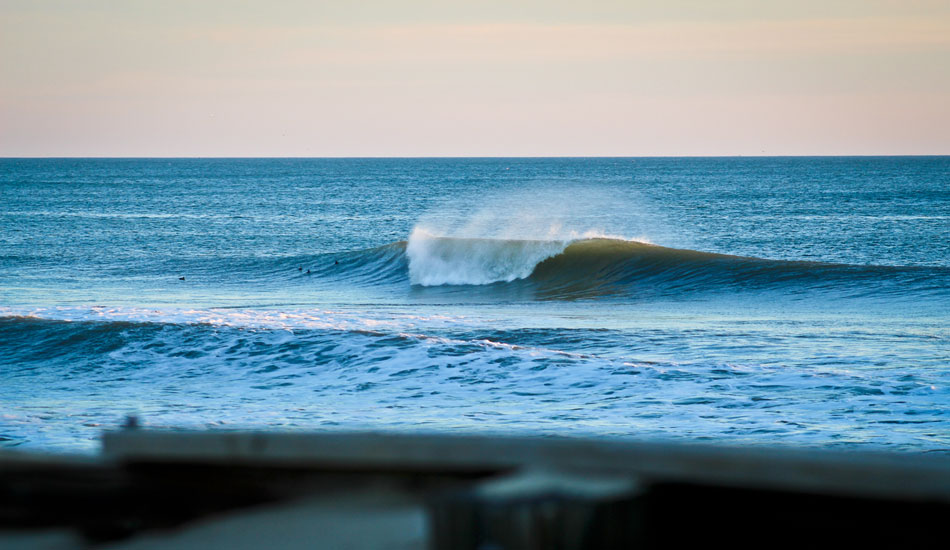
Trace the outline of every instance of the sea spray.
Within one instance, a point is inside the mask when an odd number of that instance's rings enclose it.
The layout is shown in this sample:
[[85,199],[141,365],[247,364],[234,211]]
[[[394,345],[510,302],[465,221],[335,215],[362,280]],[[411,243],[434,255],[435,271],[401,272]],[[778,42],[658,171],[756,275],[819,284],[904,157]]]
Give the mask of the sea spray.
[[546,241],[568,241],[583,238],[629,236],[646,236],[650,242],[671,246],[689,247],[690,243],[679,227],[665,219],[662,208],[653,207],[648,197],[630,186],[604,186],[602,182],[575,180],[541,180],[521,183],[517,188],[479,189],[474,193],[467,190],[443,198],[418,216],[415,226],[433,235],[461,238]]

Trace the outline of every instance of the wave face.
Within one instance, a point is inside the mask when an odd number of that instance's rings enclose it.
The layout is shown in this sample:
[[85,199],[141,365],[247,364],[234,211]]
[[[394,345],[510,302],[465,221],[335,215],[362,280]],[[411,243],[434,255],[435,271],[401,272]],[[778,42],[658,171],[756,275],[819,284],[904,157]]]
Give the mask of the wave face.
[[712,289],[746,290],[810,288],[862,293],[870,285],[878,289],[887,287],[891,290],[942,290],[950,270],[943,268],[909,268],[882,266],[859,266],[810,262],[770,260],[668,248],[639,242],[608,239],[590,239],[572,243],[560,254],[540,262],[529,278],[554,294],[574,295],[603,292],[700,291]]

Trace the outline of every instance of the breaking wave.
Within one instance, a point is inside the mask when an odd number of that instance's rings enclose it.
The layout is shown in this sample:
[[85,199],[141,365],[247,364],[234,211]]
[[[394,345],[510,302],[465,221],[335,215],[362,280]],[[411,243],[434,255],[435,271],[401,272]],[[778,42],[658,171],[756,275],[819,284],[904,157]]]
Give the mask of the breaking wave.
[[665,247],[639,241],[601,237],[564,240],[485,239],[437,236],[416,230],[409,239],[369,249],[279,258],[261,258],[238,263],[202,265],[191,268],[191,273],[203,274],[210,280],[215,273],[228,272],[228,280],[241,285],[308,285],[374,288],[399,294],[410,292],[418,298],[452,295],[453,299],[501,300],[578,299],[620,296],[642,299],[660,295],[691,295],[708,292],[768,290],[800,295],[817,290],[836,292],[841,295],[950,295],[950,268],[930,266],[878,266],[764,259]]
[[399,242],[369,250],[343,254],[318,274],[365,284],[408,283],[418,291],[468,291],[483,295],[487,293],[525,291],[538,298],[563,299],[595,297],[604,295],[665,293],[714,290],[786,289],[793,292],[816,288],[861,293],[892,292],[947,292],[950,287],[950,269],[939,267],[852,265],[815,262],[774,260],[669,248],[637,241],[612,238],[587,238],[571,241],[479,239],[434,236],[417,229],[407,242]]

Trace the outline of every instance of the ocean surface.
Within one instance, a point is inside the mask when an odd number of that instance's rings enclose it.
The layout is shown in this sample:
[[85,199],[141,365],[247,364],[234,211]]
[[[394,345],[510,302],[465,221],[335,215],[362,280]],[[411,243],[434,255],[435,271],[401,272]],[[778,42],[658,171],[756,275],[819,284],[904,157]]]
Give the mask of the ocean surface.
[[938,452],[950,450],[950,157],[808,158],[303,159],[0,159],[0,446],[60,452],[95,452],[99,434],[135,414],[146,427],[193,429],[359,430],[575,435],[637,439]]

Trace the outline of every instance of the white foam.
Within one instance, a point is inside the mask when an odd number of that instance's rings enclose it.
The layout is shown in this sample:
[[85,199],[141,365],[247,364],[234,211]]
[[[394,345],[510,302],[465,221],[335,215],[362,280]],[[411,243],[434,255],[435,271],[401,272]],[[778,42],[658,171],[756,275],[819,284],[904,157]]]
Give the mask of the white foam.
[[147,323],[160,323],[190,325],[197,324],[238,328],[284,330],[307,329],[353,331],[403,331],[415,329],[421,324],[427,327],[445,327],[460,323],[466,323],[466,319],[440,315],[420,315],[380,311],[375,313],[338,311],[315,309],[297,309],[287,310],[210,308],[206,309],[172,308],[155,309],[151,308],[112,306],[91,306],[19,307],[0,306],[0,317],[28,317],[42,319],[81,322],[88,321]]
[[433,234],[422,228],[418,227],[413,230],[407,245],[410,283],[424,286],[455,285],[483,285],[498,282],[508,282],[528,277],[540,262],[563,251],[570,241],[476,239],[441,237]]

